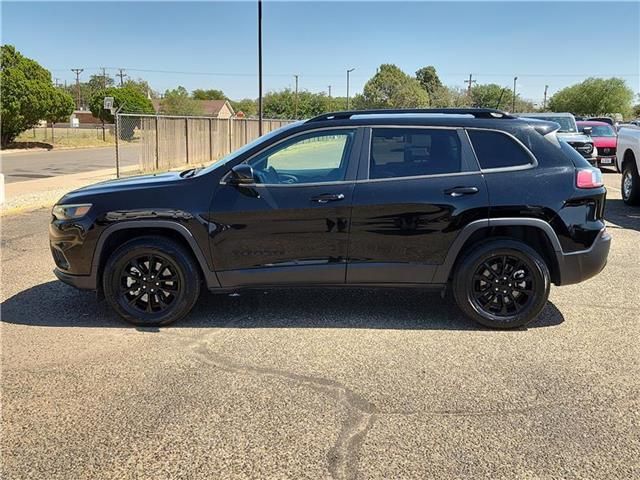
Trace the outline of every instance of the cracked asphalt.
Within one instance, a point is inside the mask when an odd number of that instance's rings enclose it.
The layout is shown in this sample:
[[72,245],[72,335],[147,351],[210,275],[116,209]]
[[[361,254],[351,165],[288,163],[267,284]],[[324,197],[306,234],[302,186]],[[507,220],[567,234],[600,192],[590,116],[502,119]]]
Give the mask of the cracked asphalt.
[[506,332],[482,329],[464,318],[450,299],[419,291],[323,290],[253,291],[238,296],[205,294],[190,317],[170,328],[137,329],[124,324],[91,293],[77,291],[55,280],[47,242],[47,210],[2,219],[2,479],[188,479],[247,478],[338,479],[369,478],[640,479],[640,208],[627,207],[620,201],[619,174],[605,175],[609,190],[607,217],[613,241],[608,267],[597,277],[579,285],[551,289],[550,301],[540,318],[526,329]]

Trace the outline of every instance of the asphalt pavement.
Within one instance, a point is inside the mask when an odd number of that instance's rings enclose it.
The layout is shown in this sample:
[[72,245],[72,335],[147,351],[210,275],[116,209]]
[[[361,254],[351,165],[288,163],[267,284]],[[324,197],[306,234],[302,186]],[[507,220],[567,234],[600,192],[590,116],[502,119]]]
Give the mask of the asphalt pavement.
[[[98,148],[66,149],[59,150],[3,153],[1,160],[2,165],[1,170],[5,177],[6,183],[17,182],[92,171],[110,168],[115,168],[115,147],[102,147]],[[138,146],[123,146],[120,150],[120,163],[121,167],[138,164]]]
[[619,175],[607,174],[606,181],[611,186],[606,210],[613,241],[608,265],[600,275],[580,285],[552,288],[550,301],[537,321],[518,331],[494,331],[478,327],[463,317],[450,298],[412,290],[290,290],[222,295],[204,294],[192,315],[171,328],[139,329],[122,323],[95,294],[77,291],[55,280],[47,242],[48,210],[3,218],[2,243],[2,479],[70,479],[357,478],[628,479],[640,477],[640,208],[626,207],[619,198]]

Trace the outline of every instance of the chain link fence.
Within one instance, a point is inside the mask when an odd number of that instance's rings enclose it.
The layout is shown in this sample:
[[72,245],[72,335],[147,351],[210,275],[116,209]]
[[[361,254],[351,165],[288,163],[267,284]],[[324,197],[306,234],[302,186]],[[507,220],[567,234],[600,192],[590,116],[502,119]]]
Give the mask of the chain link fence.
[[[240,119],[236,118],[222,119],[207,117],[118,114],[116,120],[116,160],[137,158],[140,172],[164,171],[189,165],[200,165],[210,163],[236,150],[259,136],[259,121],[255,119]],[[267,133],[293,121],[291,120],[263,120],[263,133]]]

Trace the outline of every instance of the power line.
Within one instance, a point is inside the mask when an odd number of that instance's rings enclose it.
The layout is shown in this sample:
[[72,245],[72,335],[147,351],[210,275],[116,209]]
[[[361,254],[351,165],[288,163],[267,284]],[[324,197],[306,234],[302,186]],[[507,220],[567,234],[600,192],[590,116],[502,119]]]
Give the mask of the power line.
[[120,85],[122,88],[123,84],[123,79],[125,76],[129,76],[123,71],[126,69],[120,68],[118,69],[119,73],[115,75],[120,77]]
[[469,79],[464,81],[466,83],[468,83],[468,96],[471,97],[472,84],[477,83],[476,80],[473,80],[473,74],[469,74]]
[[85,70],[81,68],[77,68],[75,69],[71,69],[72,72],[75,73],[76,77],[76,96],[77,94],[76,103],[76,109],[79,110],[80,108],[81,100],[80,85],[79,78],[80,74]]

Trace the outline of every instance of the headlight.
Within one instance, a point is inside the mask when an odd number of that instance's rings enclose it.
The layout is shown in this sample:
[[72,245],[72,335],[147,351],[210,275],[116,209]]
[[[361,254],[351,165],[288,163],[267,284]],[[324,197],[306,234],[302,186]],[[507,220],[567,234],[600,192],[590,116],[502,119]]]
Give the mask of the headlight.
[[80,218],[84,216],[88,213],[92,206],[92,204],[69,204],[67,205],[55,205],[52,210],[52,214],[56,219],[61,220],[65,220],[76,219]]

